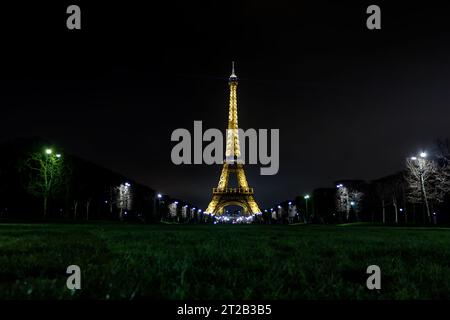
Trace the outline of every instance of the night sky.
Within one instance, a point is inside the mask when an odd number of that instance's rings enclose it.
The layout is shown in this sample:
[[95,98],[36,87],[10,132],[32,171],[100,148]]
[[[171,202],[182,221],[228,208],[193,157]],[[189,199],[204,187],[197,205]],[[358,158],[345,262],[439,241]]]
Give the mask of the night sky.
[[[259,165],[247,167],[247,177],[262,208],[320,187],[329,187],[338,179],[374,179],[402,170],[405,157],[432,146],[434,139],[450,137],[450,12],[443,2],[379,1],[253,1],[166,1],[144,7],[139,2],[59,1],[51,5],[38,2],[2,5],[0,23],[1,47],[0,142],[19,137],[38,136],[48,139],[71,153],[121,173],[165,193],[206,207],[219,178],[221,167],[204,165],[174,166],[170,160],[172,130],[185,127],[193,132],[193,120],[202,120],[204,127],[226,129],[228,107],[228,79],[232,59],[237,63],[239,123],[242,128],[280,128],[280,170],[276,176],[259,176]],[[79,4],[82,12],[82,31],[66,30],[66,7],[71,4]],[[377,3],[382,9],[382,30],[371,31],[366,28],[366,7]]]

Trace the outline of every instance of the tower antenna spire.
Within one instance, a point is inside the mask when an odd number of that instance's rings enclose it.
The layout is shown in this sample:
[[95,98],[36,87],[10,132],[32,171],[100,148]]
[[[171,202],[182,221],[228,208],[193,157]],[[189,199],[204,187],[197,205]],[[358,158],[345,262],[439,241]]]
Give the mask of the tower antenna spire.
[[235,63],[236,62],[232,61],[232,72],[230,78],[237,78],[236,74],[235,73]]

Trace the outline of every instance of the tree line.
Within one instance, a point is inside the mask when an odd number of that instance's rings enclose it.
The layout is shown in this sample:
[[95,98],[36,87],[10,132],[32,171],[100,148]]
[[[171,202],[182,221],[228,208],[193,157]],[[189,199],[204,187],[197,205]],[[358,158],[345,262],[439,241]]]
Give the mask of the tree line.
[[[449,139],[444,140],[437,140],[434,146],[429,152],[423,151],[405,158],[403,170],[385,177],[368,182],[361,180],[343,180],[335,181],[335,186],[330,188],[317,188],[312,193],[311,198],[300,195],[292,200],[298,210],[298,217],[304,217],[300,221],[322,223],[342,223],[362,221],[395,224],[403,223],[426,224],[450,223],[450,146]],[[264,210],[288,224],[289,218],[287,213],[290,201],[286,201]]]
[[[167,195],[163,195],[151,188],[117,173],[67,153],[45,141],[38,139],[21,139],[3,143],[0,148],[5,156],[0,159],[0,218],[22,220],[36,220],[49,219],[85,221],[93,219],[108,220],[152,222],[159,222],[168,212],[169,208],[160,203],[172,203],[176,201]],[[178,200],[182,205],[186,205],[184,201]]]

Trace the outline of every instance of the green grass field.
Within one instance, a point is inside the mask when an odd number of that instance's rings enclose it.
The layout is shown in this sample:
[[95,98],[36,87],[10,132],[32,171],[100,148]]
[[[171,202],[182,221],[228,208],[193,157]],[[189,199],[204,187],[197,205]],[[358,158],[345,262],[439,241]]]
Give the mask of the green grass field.
[[[66,225],[45,224],[35,225],[0,224],[0,299],[72,299],[76,298],[111,299],[353,299],[450,299],[450,229],[401,228],[368,226],[325,226],[191,225],[130,225],[108,224]],[[382,288],[379,292],[366,289],[366,267],[372,264],[380,266],[382,274]],[[80,266],[82,274],[82,289],[71,292],[66,287],[66,267],[73,264]]]

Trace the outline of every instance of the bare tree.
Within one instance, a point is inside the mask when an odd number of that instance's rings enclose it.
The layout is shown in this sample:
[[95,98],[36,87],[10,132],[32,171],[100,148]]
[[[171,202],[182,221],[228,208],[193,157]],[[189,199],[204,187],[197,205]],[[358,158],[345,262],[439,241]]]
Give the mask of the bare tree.
[[88,198],[86,201],[86,220],[89,220],[89,215],[90,203],[91,205],[92,198]]
[[394,209],[394,213],[395,223],[398,223],[399,202],[400,203],[404,202],[404,188],[405,182],[402,174],[394,174],[381,179],[375,181],[376,186],[375,190],[378,198],[381,203],[382,211],[382,222],[386,224],[386,207],[392,205]]
[[384,181],[377,181],[376,184],[376,189],[375,189],[377,196],[381,202],[382,214],[382,223],[386,223],[386,207],[387,203],[386,198],[389,197],[390,193],[388,192],[387,183]]
[[446,161],[446,164],[450,163],[450,143],[449,139],[437,139],[435,145],[435,151],[437,159]]
[[349,220],[351,208],[355,211],[356,219],[358,219],[358,213],[360,210],[360,203],[363,197],[363,193],[355,189],[349,188],[345,186],[341,185],[337,190],[336,196],[336,200],[337,210],[340,212],[346,212],[346,220]]
[[22,169],[28,173],[27,189],[30,193],[43,199],[43,215],[45,219],[47,214],[48,200],[50,197],[55,195],[60,192],[65,180],[62,155],[53,153],[52,149],[48,149],[43,152],[35,152],[30,154],[25,161]]
[[443,202],[445,197],[450,191],[450,143],[448,139],[442,140],[438,139],[436,143],[436,161],[439,169],[439,173],[436,177],[436,182],[438,189],[438,198],[439,202]]
[[123,184],[122,184],[118,187],[116,187],[117,193],[117,207],[120,209],[119,214],[119,219],[122,220],[123,218],[123,212],[131,209],[132,205],[132,197],[131,186],[129,183],[125,183]]
[[431,223],[431,218],[430,203],[439,203],[443,202],[445,195],[450,191],[450,177],[447,165],[439,164],[439,160],[427,159],[425,153],[420,157],[413,157],[406,160],[407,171],[405,177],[409,187],[408,200],[413,203],[421,203],[425,206],[426,214],[429,223]]

